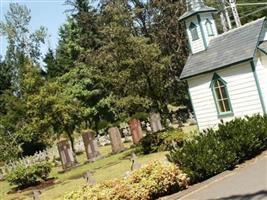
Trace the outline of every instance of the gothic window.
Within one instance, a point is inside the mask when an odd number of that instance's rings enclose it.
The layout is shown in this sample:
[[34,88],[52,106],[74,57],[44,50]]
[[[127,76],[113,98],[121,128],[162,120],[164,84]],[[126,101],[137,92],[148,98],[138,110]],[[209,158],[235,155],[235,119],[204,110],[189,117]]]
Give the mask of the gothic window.
[[190,32],[192,37],[193,42],[194,41],[199,39],[197,28],[197,27],[192,21],[189,27]]
[[212,27],[212,22],[208,19],[206,19],[205,26],[206,26],[206,30],[208,34],[208,36],[214,36],[214,33]]
[[218,113],[219,116],[232,115],[233,113],[233,112],[229,96],[227,87],[227,83],[219,76],[215,73],[213,77],[213,79],[211,83],[211,87]]

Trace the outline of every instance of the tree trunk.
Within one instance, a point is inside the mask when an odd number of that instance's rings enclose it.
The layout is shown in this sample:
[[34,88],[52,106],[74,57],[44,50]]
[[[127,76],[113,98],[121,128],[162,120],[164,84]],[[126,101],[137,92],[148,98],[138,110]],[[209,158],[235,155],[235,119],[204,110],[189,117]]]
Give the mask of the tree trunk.
[[70,129],[69,129],[66,131],[68,136],[71,143],[71,147],[73,152],[74,162],[77,163],[78,163],[76,156],[76,152],[74,142],[75,142],[73,137],[72,136],[73,131]]

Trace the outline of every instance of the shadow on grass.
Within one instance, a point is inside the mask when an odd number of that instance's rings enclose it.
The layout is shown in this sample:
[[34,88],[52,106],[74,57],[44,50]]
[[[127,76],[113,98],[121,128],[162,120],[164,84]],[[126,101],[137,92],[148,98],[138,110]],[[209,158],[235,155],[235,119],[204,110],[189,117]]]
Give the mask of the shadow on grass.
[[254,200],[252,199],[257,200],[255,199],[260,200],[262,200],[267,199],[267,190],[262,190],[254,193],[246,194],[238,195],[234,195],[227,197],[220,198],[216,199],[209,199],[212,200]]
[[[102,166],[93,168],[92,170],[89,170],[91,173],[95,173],[96,169],[97,170],[105,169],[111,167],[120,163],[121,162],[120,160],[118,161],[110,162]],[[68,177],[70,178],[67,179],[72,180],[79,179],[83,177],[84,173],[88,171],[88,170],[84,170],[82,173]]]

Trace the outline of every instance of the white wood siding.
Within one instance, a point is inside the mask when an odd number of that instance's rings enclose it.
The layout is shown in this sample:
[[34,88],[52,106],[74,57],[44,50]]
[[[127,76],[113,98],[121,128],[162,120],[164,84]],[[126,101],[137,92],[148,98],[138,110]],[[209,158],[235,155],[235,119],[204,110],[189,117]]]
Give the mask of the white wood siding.
[[[195,16],[193,16],[189,18],[186,21],[186,29],[190,45],[192,53],[194,54],[195,53],[205,50],[205,46],[204,45],[202,36],[200,26],[198,23],[197,17]],[[192,22],[197,26],[197,30],[199,38],[199,39],[194,41],[193,42],[192,37],[189,27],[191,23]]]
[[266,22],[265,27],[266,32],[263,40],[266,41],[267,41],[267,24]]
[[[250,62],[244,63],[216,71],[219,76],[227,82],[227,86],[229,95],[233,110],[234,117],[223,118],[224,122],[232,119],[235,117],[242,117],[246,115],[252,115],[256,113],[263,113],[263,112],[254,77],[251,67]],[[220,121],[221,120],[218,116],[215,103],[211,89],[210,85],[214,72],[194,77],[188,80],[189,89],[195,113],[198,123],[200,129],[215,128]]]
[[[205,13],[200,15],[202,27],[203,27],[204,36],[205,36],[207,42],[207,46],[209,44],[210,40],[218,35],[217,28],[215,22],[215,20],[213,18],[211,13]],[[212,28],[214,35],[215,36],[209,36],[207,31],[206,29],[206,25],[205,25],[207,18],[212,24]]]
[[258,78],[262,94],[266,110],[267,108],[267,55],[259,51],[258,50],[257,56],[256,71]]

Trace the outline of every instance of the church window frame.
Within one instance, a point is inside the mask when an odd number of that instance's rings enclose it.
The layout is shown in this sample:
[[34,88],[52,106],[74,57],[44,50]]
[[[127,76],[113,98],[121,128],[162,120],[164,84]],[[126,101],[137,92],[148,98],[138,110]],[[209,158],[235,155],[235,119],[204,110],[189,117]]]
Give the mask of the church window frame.
[[212,23],[207,17],[205,24],[206,29],[208,36],[214,36],[214,32],[212,27]]
[[189,26],[190,34],[191,32],[192,41],[195,41],[199,39],[199,33],[198,35],[197,25],[195,23],[191,22]]
[[212,91],[213,96],[215,103],[219,119],[220,118],[225,117],[229,117],[234,115],[233,112],[233,110],[230,98],[227,85],[227,82],[220,77],[217,73],[215,73],[212,79],[210,87]]

